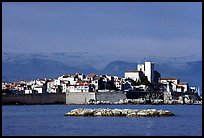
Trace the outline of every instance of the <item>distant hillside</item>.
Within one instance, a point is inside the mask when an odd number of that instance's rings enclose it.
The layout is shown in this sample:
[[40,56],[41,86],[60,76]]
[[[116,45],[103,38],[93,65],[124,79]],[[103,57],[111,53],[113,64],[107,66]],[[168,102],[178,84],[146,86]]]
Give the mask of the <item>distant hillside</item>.
[[[2,69],[2,81],[9,81],[26,80],[42,78],[54,78],[59,76],[63,74],[70,74],[78,72],[86,75],[90,73],[101,74],[118,75],[116,76],[124,77],[124,72],[128,70],[136,69],[137,63],[129,62],[120,60],[116,60],[112,62],[106,63],[108,64],[102,63],[98,63],[102,65],[104,64],[103,68],[99,68],[95,66],[97,62],[101,62],[105,61],[105,58],[100,59],[100,57],[95,58],[91,56],[91,64],[88,60],[88,54],[84,60],[84,55],[79,57],[80,53],[74,57],[73,55],[65,55],[63,58],[63,54],[59,56],[59,60],[57,55],[42,55],[38,54],[32,55],[26,54],[28,55],[13,55],[6,53],[3,54]],[[178,62],[177,58],[175,63],[174,60],[168,60],[167,59],[165,63],[162,58],[161,62],[159,59],[154,59],[153,61],[155,64],[155,70],[159,71],[162,77],[175,77],[183,81],[189,82],[190,86],[191,85],[199,86],[202,90],[202,61],[188,61],[180,60],[184,62]]]
[[124,77],[124,72],[128,70],[131,70],[136,69],[136,63],[132,63],[123,61],[116,61],[109,63],[104,69],[100,71],[101,74],[105,74],[116,75],[122,77]]
[[98,71],[91,67],[81,66],[76,67],[65,65],[61,63],[54,61],[42,59],[38,59],[32,58],[34,59],[28,59],[25,61],[19,61],[19,58],[18,61],[7,62],[5,61],[2,62],[2,76],[3,81],[8,81],[25,80],[43,78],[54,78],[64,74],[70,74],[74,73],[79,72],[86,74],[96,72]]
[[185,62],[181,64],[181,63],[177,65],[172,65],[167,63],[165,64],[157,64],[155,65],[155,69],[159,71],[161,73],[161,77],[175,77],[179,79],[181,80],[179,81],[187,82],[192,86],[199,86],[201,90],[202,88],[202,61],[197,61],[193,62]]

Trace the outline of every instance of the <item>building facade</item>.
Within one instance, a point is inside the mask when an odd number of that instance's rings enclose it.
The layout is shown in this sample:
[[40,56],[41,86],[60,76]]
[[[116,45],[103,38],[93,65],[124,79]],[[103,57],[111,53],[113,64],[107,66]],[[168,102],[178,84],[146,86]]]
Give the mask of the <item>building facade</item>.
[[137,81],[141,78],[145,76],[144,75],[142,71],[134,70],[128,70],[130,71],[126,71],[125,74],[125,78],[128,79],[129,78],[135,81]]
[[152,62],[146,62],[146,60],[144,64],[138,64],[137,67],[138,72],[139,71],[143,71],[145,76],[147,76],[147,78],[150,83],[154,83],[154,63]]

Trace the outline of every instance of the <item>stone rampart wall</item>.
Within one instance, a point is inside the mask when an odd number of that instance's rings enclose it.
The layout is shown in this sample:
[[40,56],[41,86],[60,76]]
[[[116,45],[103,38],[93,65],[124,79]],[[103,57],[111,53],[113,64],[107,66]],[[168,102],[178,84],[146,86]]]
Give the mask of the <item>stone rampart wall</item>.
[[115,91],[117,92],[96,92],[96,101],[103,101],[116,102],[121,101],[119,100],[123,99],[121,100],[126,99],[126,94],[124,92],[120,91]]
[[66,94],[66,104],[85,104],[89,102],[90,100],[94,100],[96,99],[95,96],[95,92],[70,92]]
[[56,93],[58,94],[53,93],[51,94],[47,93],[43,93],[41,94],[14,94],[2,95],[2,104],[65,104],[66,102],[66,94],[64,93]]

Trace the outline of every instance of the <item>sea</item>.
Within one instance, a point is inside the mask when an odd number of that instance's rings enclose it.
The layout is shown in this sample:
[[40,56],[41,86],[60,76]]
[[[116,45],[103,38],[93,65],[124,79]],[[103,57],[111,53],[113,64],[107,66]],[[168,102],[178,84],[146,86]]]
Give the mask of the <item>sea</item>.
[[[57,104],[55,105],[2,105],[2,136],[202,136],[202,105],[135,105],[130,104],[128,105],[75,105]],[[75,108],[86,108],[93,109],[97,108],[122,109],[159,109],[168,110],[176,115],[175,116],[165,117],[103,117],[99,116],[95,117],[71,116],[64,116],[64,114]]]

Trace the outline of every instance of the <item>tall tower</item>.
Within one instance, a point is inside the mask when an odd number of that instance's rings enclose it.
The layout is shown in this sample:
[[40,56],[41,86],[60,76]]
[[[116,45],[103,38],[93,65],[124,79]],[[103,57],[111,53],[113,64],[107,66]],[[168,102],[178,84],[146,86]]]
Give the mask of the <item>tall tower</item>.
[[146,60],[144,65],[145,67],[145,76],[147,76],[147,78],[150,83],[154,83],[154,63],[152,62],[146,62]]
[[143,64],[138,64],[137,67],[138,72],[139,71],[143,71],[145,74],[145,65]]

